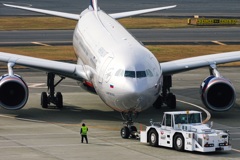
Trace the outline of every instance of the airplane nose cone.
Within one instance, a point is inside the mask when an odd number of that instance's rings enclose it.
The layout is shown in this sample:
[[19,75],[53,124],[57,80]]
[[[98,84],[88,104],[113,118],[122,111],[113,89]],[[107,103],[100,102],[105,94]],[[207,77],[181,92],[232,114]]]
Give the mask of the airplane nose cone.
[[125,108],[129,110],[141,111],[144,108],[148,106],[149,106],[148,101],[152,101],[148,98],[151,94],[149,91],[150,88],[148,87],[147,83],[146,83],[139,81],[133,80],[127,83],[126,83],[122,89],[124,90],[124,94],[122,97],[122,104],[124,107]]
[[124,87],[125,91],[129,93],[129,94],[138,95],[139,95],[145,92],[147,89],[148,88],[146,83],[144,83],[140,81],[130,81],[130,82],[125,84]]

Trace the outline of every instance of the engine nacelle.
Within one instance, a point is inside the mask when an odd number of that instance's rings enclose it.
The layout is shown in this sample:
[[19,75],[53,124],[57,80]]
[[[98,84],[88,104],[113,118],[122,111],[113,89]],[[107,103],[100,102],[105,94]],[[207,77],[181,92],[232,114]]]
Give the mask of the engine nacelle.
[[4,109],[13,110],[17,110],[23,108],[26,103],[28,99],[29,94],[28,89],[28,87],[21,77],[17,75],[11,76],[10,76],[7,74],[1,77],[0,78],[0,106],[4,108]]
[[231,82],[228,80],[222,77],[221,77],[210,76],[205,79],[200,87],[200,90],[201,98],[205,106],[210,109],[214,111],[226,111],[233,107],[235,102],[236,97],[235,90]]

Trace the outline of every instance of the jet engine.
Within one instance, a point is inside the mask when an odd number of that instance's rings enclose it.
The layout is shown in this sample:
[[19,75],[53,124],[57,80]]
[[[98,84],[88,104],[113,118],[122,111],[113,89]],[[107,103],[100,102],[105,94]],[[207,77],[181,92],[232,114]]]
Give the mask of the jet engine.
[[26,84],[22,78],[18,75],[14,74],[15,75],[10,76],[7,74],[0,77],[0,106],[4,108],[4,109],[13,110],[17,110],[23,108],[26,103],[28,99],[28,88]]
[[213,76],[210,76],[205,79],[200,87],[200,90],[201,98],[205,106],[210,109],[214,111],[226,111],[233,107],[235,102],[236,97],[235,90],[231,82],[228,80],[222,77],[218,77],[211,75]]

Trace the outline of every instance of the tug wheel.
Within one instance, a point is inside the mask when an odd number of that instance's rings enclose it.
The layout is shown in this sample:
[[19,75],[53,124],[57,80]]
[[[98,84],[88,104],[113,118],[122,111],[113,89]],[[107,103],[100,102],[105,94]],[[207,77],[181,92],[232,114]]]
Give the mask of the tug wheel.
[[150,130],[148,137],[150,145],[152,146],[156,146],[154,147],[158,146],[158,135],[156,131],[157,130]]
[[182,135],[180,134],[178,134],[174,136],[174,149],[178,151],[183,151],[184,149],[184,139]]

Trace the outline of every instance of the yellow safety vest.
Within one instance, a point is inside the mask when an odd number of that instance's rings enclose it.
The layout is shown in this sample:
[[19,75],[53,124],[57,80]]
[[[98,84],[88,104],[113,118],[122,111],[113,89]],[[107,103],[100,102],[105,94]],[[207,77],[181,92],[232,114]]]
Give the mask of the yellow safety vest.
[[80,133],[83,135],[87,135],[88,128],[85,126],[84,125],[81,129],[82,132]]

